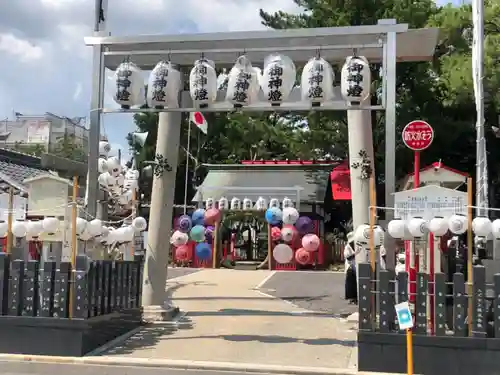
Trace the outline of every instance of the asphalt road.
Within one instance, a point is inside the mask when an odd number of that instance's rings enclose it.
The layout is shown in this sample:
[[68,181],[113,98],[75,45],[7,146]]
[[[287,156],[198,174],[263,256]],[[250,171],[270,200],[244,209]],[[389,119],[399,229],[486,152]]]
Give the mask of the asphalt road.
[[167,279],[171,279],[191,274],[199,271],[201,269],[197,269],[178,267],[174,267],[176,268],[169,267],[167,271]]
[[338,316],[345,317],[357,311],[357,306],[351,305],[344,299],[345,289],[343,272],[311,271],[306,272],[302,271],[296,271],[294,272],[277,272],[259,289],[263,292],[290,302],[299,307],[312,311],[326,313]]
[[206,371],[182,370],[158,368],[123,366],[103,366],[83,364],[81,365],[33,363],[25,362],[6,362],[0,361],[0,375],[52,375],[56,374],[73,375],[222,375],[243,375],[249,373]]

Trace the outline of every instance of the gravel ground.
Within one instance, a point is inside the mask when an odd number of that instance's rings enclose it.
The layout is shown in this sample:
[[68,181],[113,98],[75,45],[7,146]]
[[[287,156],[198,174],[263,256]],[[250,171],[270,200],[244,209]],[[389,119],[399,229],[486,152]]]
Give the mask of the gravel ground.
[[337,316],[346,316],[357,311],[357,306],[348,304],[344,299],[344,272],[340,273],[320,271],[303,272],[299,271],[293,272],[277,272],[261,287],[261,291],[284,300],[288,301],[301,308],[317,312],[323,312]]
[[168,267],[167,274],[167,279],[171,279],[179,277],[188,275],[199,271],[199,269],[176,267],[177,268]]

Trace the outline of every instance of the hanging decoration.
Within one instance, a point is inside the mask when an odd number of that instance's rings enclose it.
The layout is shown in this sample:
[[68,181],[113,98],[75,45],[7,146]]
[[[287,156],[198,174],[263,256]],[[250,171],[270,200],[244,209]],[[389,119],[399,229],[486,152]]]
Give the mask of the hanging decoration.
[[185,262],[190,260],[190,250],[188,246],[186,245],[181,245],[175,249],[175,259],[178,261]]
[[8,223],[6,221],[2,220],[0,222],[0,238],[5,238],[7,236],[8,228]]
[[99,157],[102,158],[106,159],[107,158],[110,151],[111,151],[111,147],[109,142],[107,141],[100,141],[99,144]]
[[306,251],[311,252],[317,251],[320,245],[320,240],[318,236],[314,234],[307,234],[303,236],[302,241],[302,246]]
[[201,225],[196,225],[191,229],[189,237],[194,241],[197,242],[201,242],[205,241],[205,227]]
[[341,93],[344,99],[354,105],[358,105],[370,97],[371,85],[371,74],[368,61],[365,57],[359,56],[348,56],[341,70]]
[[280,206],[280,204],[278,199],[274,198],[271,198],[269,204],[269,208],[274,208],[272,207],[279,208]]
[[294,86],[296,78],[296,70],[295,65],[289,57],[278,54],[273,54],[266,57],[264,61],[264,67],[260,84],[266,100],[271,103],[272,106],[280,106],[282,102],[287,100]]
[[198,108],[206,108],[211,104],[215,102],[217,95],[217,77],[214,62],[203,57],[196,61],[190,73],[189,81],[190,93],[194,106]]
[[310,218],[306,216],[303,216],[298,218],[295,224],[295,226],[300,234],[303,235],[310,233],[314,231],[314,226],[313,222]]
[[231,201],[231,205],[230,206],[231,210],[241,210],[241,200],[239,198],[235,197],[233,197]]
[[267,206],[267,202],[265,198],[261,197],[260,196],[257,200],[256,205],[256,209],[260,211],[266,210]]
[[212,257],[212,250],[210,245],[204,242],[201,242],[196,244],[195,249],[195,253],[198,260],[205,261],[210,260]]
[[309,264],[311,261],[312,256],[310,252],[303,248],[299,248],[295,253],[295,259],[297,263],[304,266],[305,265]]
[[221,218],[221,214],[220,210],[213,208],[211,209],[210,209],[205,212],[204,223],[207,225],[214,225],[220,222]]
[[282,202],[282,206],[284,210],[284,208],[293,207],[293,202],[290,198],[286,197],[285,197]]
[[282,212],[279,208],[275,207],[270,207],[270,208],[266,210],[265,217],[265,219],[269,225],[278,225],[282,220]]
[[192,221],[189,215],[181,215],[183,216],[179,217],[177,225],[178,226],[178,230],[184,233],[189,233],[192,227]]
[[194,211],[191,218],[192,218],[192,224],[195,225],[204,225],[205,214],[205,210],[203,209],[198,209]]
[[175,231],[172,235],[170,241],[173,246],[177,247],[181,246],[186,245],[189,240],[189,238],[187,234],[180,231]]
[[468,228],[467,217],[464,215],[454,214],[449,218],[448,223],[449,229],[451,233],[458,235],[464,234],[467,230]]
[[215,207],[215,203],[213,198],[207,198],[205,202],[205,209],[208,210],[213,209]]
[[228,88],[229,76],[228,76],[226,68],[223,68],[222,72],[221,72],[217,78],[217,91],[227,91]]
[[230,207],[229,206],[227,198],[223,197],[222,196],[219,200],[218,205],[218,209],[221,210],[226,210]]
[[284,224],[288,224],[292,225],[296,223],[299,217],[299,213],[298,210],[293,207],[285,207],[283,210],[283,217],[282,219]]
[[253,208],[253,204],[252,200],[248,198],[244,198],[243,201],[243,210],[251,210]]
[[181,89],[181,72],[169,61],[160,61],[151,72],[148,79],[147,100],[148,107],[159,109],[170,108],[178,108],[179,106],[178,96]]
[[272,253],[273,257],[277,263],[281,264],[285,264],[289,263],[293,260],[294,256],[294,252],[293,250],[289,245],[285,244],[279,244],[274,247],[274,248]]
[[281,238],[281,231],[279,227],[272,227],[271,230],[271,239],[274,241],[279,241]]
[[475,218],[474,218],[472,222],[472,229],[476,236],[481,237],[485,237],[489,236],[492,232],[492,223],[489,218],[480,216]]
[[301,95],[303,100],[311,103],[313,107],[318,106],[322,103],[333,99],[334,95],[333,87],[334,83],[334,76],[332,67],[327,61],[322,58],[319,55],[310,59],[303,69],[301,79]]
[[284,225],[284,226],[281,230],[281,236],[283,241],[287,243],[290,243],[294,241],[298,234],[296,228],[292,225]]
[[448,231],[448,224],[447,220],[443,217],[434,217],[429,221],[428,226],[429,231],[435,236],[438,237],[444,236]]
[[250,104],[256,101],[258,92],[252,88],[258,83],[258,78],[256,73],[252,66],[250,60],[244,55],[239,57],[229,74],[228,85],[226,96],[226,100],[233,104],[234,108],[241,108]]
[[122,109],[129,109],[134,106],[141,106],[144,102],[144,79],[142,75],[142,72],[133,62],[127,61],[120,64],[116,70],[114,75],[115,91],[113,98],[116,103],[120,105]]

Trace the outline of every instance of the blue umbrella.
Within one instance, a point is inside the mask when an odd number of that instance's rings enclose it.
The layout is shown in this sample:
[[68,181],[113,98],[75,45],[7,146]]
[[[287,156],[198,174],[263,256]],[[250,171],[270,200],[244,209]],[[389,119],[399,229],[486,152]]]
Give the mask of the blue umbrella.
[[192,213],[192,221],[193,225],[204,225],[205,210],[203,209],[198,209]]
[[265,218],[268,223],[272,225],[278,225],[282,220],[282,212],[279,208],[275,207],[270,207],[272,208],[267,209],[265,214]]
[[201,242],[195,245],[195,253],[198,259],[203,261],[204,260],[210,260],[212,256],[212,250],[210,245],[204,242]]

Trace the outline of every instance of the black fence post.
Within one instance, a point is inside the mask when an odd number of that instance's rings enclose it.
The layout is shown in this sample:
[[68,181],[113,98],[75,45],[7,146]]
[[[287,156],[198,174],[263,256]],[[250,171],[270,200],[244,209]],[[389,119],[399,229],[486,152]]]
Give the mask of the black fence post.
[[99,316],[105,314],[104,295],[104,266],[103,261],[99,260],[95,262],[96,272],[96,298],[95,302],[96,306],[96,316]]
[[74,284],[72,285],[73,291],[72,295],[73,297],[73,305],[72,317],[75,319],[84,319],[88,318],[88,291],[89,287],[88,282],[88,275],[87,271],[89,259],[86,255],[78,255],[76,256]]
[[500,338],[500,273],[496,273],[494,276],[494,335],[496,338]]
[[392,294],[391,296],[391,285],[393,285],[391,278],[392,275],[390,271],[384,270],[380,270],[379,275],[379,304],[380,302],[379,311],[380,311],[379,326],[380,332],[386,333],[390,331],[392,327],[394,320],[394,299]]
[[123,272],[123,280],[124,286],[123,301],[122,308],[129,308],[131,287],[130,283],[131,277],[130,279],[131,267],[131,261],[126,261],[124,265]]
[[359,330],[372,330],[372,324],[370,316],[371,304],[371,268],[370,264],[366,263],[358,263],[358,272],[359,274],[358,279],[359,285],[358,290],[359,290],[358,294],[359,318]]
[[[398,273],[396,278],[397,284],[397,303],[407,302],[408,300],[408,273],[404,272],[399,272],[401,273]],[[399,326],[396,315],[395,317],[395,324],[397,328],[399,333],[404,333],[405,331],[399,329]]]
[[136,307],[137,287],[137,274],[138,270],[136,261],[132,261],[130,267],[130,299],[129,303],[131,308],[132,308]]
[[119,309],[122,307],[123,295],[123,281],[124,281],[122,277],[123,275],[123,270],[124,262],[122,261],[118,261],[114,264],[116,268],[114,277],[115,275],[116,282],[115,286],[116,290],[115,299],[115,309]]
[[486,337],[486,315],[487,315],[485,299],[486,293],[486,274],[484,266],[473,266],[473,280],[472,321],[472,336],[477,337]]
[[39,292],[39,262],[34,260],[27,261],[27,268],[25,276],[24,284],[23,297],[23,310],[22,315],[27,316],[37,316],[38,311],[39,299],[38,300]]
[[9,254],[4,253],[0,253],[0,315],[6,315],[8,310],[9,301],[8,297],[10,278],[10,258]]
[[434,314],[435,336],[444,336],[446,333],[446,278],[445,274],[441,273],[435,273],[434,278]]
[[113,262],[109,260],[105,260],[103,263],[103,281],[104,285],[103,290],[103,314],[107,314],[111,312],[111,282],[112,264]]
[[415,325],[414,332],[417,334],[427,334],[427,308],[428,274],[419,272],[416,277],[417,288],[416,288],[415,311]]
[[453,277],[454,311],[453,310],[454,322],[454,335],[456,336],[463,337],[467,336],[466,316],[467,302],[467,297],[465,294],[465,281],[463,273],[455,273]]
[[140,307],[142,302],[142,289],[143,269],[143,259],[142,257],[138,257],[136,261],[137,266],[136,285],[137,285],[136,292],[136,306],[134,307]]
[[43,264],[42,276],[41,277],[40,296],[41,304],[38,315],[44,317],[52,317],[53,313],[54,297],[54,281],[55,277],[56,263],[52,261],[45,261]]
[[109,305],[110,311],[114,311],[115,309],[117,296],[117,266],[118,262],[117,261],[113,261],[111,265],[111,267],[109,277],[110,290],[109,297],[110,295]]
[[69,318],[69,296],[70,280],[71,264],[67,262],[61,262],[58,269],[56,269],[54,281],[54,306],[53,317],[65,318]]
[[25,275],[24,260],[15,260],[12,262],[11,277],[12,275],[11,283],[11,287],[9,291],[9,315],[16,316],[20,316],[22,312],[23,306],[23,287]]
[[96,316],[96,301],[97,285],[97,281],[96,276],[97,278],[96,262],[92,261],[88,263],[87,281],[88,283],[88,301],[87,305],[88,309],[88,317]]

